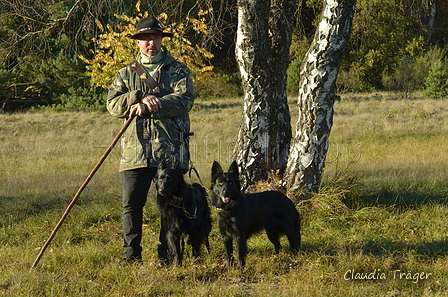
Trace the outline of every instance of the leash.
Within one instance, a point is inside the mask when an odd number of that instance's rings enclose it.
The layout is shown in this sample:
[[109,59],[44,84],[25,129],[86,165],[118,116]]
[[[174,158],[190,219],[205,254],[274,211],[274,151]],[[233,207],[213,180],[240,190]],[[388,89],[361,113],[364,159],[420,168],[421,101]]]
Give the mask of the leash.
[[214,206],[213,205],[207,190],[203,184],[199,174],[197,170],[194,165],[193,161],[190,160],[190,164],[189,175],[190,183],[194,183],[192,182],[191,173],[193,171],[194,171],[198,179],[200,184],[205,191],[206,197],[210,204],[213,208],[217,208]]
[[[197,170],[194,165],[193,161],[190,160],[190,164],[189,175],[190,181],[192,184],[191,172],[193,171],[195,172],[201,186],[205,189],[206,189],[203,184],[199,174]],[[208,197],[208,192],[207,195]]]
[[182,206],[177,205],[173,203],[168,203],[173,207],[182,210],[187,218],[193,220],[197,219],[197,212],[198,208],[197,203],[195,191],[194,187],[191,186],[192,193],[195,206],[194,207],[194,213],[192,214],[189,213],[185,206],[185,204],[184,200],[182,196],[172,196],[175,197],[180,198],[180,199],[182,202]]
[[197,218],[197,207],[196,205],[194,212],[193,216],[192,214],[191,216],[190,213],[184,208],[182,209],[187,218],[192,220],[196,220]]
[[[186,206],[179,206],[172,203],[170,203],[168,204],[175,208],[180,209],[182,210],[187,218],[193,220],[197,219],[197,209],[198,209],[194,192],[194,189],[193,192],[195,204],[194,213],[192,214],[189,213],[185,207]],[[181,197],[179,197],[182,201],[183,203],[183,198]]]

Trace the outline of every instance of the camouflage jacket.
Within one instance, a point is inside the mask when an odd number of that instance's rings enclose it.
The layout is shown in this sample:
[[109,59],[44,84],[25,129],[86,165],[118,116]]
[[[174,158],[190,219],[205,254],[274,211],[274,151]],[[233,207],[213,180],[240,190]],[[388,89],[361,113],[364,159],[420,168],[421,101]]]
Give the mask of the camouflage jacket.
[[[188,134],[190,130],[190,122],[188,113],[192,108],[194,101],[194,90],[191,75],[189,69],[177,61],[165,49],[165,56],[162,62],[162,66],[152,76],[161,88],[151,89],[142,82],[138,74],[128,65],[119,70],[114,81],[110,86],[107,98],[107,109],[113,116],[126,119],[129,115],[131,105],[140,102],[146,94],[153,94],[160,98],[162,105],[160,112],[153,113],[148,110],[145,117],[136,117],[121,138],[122,154],[120,165],[120,171],[146,167],[157,167],[159,162],[168,158],[176,158],[183,169],[187,171],[189,164],[189,157],[188,142],[181,130],[182,127]],[[179,119],[181,124],[176,123],[175,117]]]

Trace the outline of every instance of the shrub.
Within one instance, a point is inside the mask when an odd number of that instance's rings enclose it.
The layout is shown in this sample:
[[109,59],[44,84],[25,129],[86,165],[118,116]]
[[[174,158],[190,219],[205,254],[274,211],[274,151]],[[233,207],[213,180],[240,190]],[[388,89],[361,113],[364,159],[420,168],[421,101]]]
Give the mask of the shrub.
[[54,103],[50,105],[46,106],[41,106],[40,109],[43,109],[57,111],[73,110],[74,111],[106,111],[105,102],[105,93],[95,93],[83,88],[69,88],[67,94],[61,94],[54,99]]
[[287,88],[286,90],[288,94],[292,94],[294,95],[298,93],[300,85],[299,86],[300,80],[300,73],[301,69],[302,61],[298,59],[295,59],[290,65],[287,70]]
[[425,80],[425,88],[424,93],[425,97],[437,99],[438,98],[442,98],[448,95],[448,69],[446,65],[442,60],[437,60],[439,61],[435,62],[428,76]]
[[413,116],[413,118],[418,119],[427,119],[431,117],[432,115],[431,113],[425,110],[421,109],[422,110],[418,110]]
[[227,97],[230,98],[244,95],[239,80],[236,80],[234,76],[222,73],[216,73],[208,72],[201,75],[201,78],[196,80],[194,87],[197,98],[202,100],[206,100],[218,98],[223,98]]
[[338,75],[336,84],[338,93],[356,92],[360,91],[359,90],[358,72],[354,69],[352,68],[346,71],[341,69]]
[[390,90],[392,90],[402,94],[401,98],[407,99],[409,94],[417,89],[422,82],[417,80],[417,76],[416,71],[417,71],[415,59],[410,57],[406,57],[402,59],[391,75],[383,74],[383,85]]

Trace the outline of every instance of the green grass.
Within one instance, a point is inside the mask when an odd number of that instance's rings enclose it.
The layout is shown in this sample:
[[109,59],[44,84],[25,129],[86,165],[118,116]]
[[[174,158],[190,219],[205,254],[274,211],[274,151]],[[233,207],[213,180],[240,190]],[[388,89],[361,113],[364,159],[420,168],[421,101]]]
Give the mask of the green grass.
[[[286,248],[278,255],[273,255],[273,248],[264,233],[250,238],[247,268],[242,272],[226,268],[224,250],[216,228],[216,211],[212,210],[214,225],[210,238],[212,251],[200,261],[193,261],[188,246],[184,267],[159,268],[156,264],[159,217],[151,199],[144,210],[143,265],[124,267],[117,265],[121,255],[121,188],[118,172],[119,146],[113,151],[85,190],[34,270],[29,270],[38,253],[76,192],[121,127],[122,121],[102,113],[48,112],[0,115],[0,295],[7,296],[322,296],[448,296],[448,189],[447,110],[443,100],[395,100],[388,94],[343,95],[342,101],[335,104],[336,112],[321,193],[296,205],[303,216],[301,252],[294,257]],[[204,183],[208,186],[211,163],[215,158],[228,165],[238,129],[242,104],[240,98],[197,103],[191,114],[193,135],[191,142],[193,159]],[[293,121],[297,117],[294,102],[290,102]]]

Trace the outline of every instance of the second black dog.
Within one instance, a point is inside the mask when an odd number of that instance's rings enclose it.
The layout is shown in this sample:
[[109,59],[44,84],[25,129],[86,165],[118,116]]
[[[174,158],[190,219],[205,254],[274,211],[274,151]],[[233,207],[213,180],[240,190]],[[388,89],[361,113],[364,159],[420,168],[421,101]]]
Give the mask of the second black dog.
[[212,203],[218,210],[218,226],[225,247],[229,266],[234,261],[233,250],[233,240],[237,240],[238,250],[238,267],[241,268],[245,266],[245,256],[247,252],[247,238],[263,229],[266,230],[269,240],[274,244],[276,253],[280,252],[281,246],[279,239],[280,234],[285,234],[289,241],[291,251],[295,253],[298,251],[301,239],[300,228],[300,216],[291,200],[283,194],[277,191],[267,191],[259,193],[247,194],[243,194],[240,190],[239,172],[235,160],[231,165],[227,173],[224,173],[219,163],[215,161],[212,166],[211,177],[211,191]]
[[211,230],[211,225],[210,210],[207,202],[205,189],[197,183],[190,185],[185,183],[182,170],[175,161],[166,160],[159,164],[155,180],[156,195],[155,197],[156,203],[161,215],[161,228],[166,230],[166,239],[168,246],[169,260],[174,260],[176,264],[182,265],[184,243],[186,239],[192,247],[193,257],[198,258],[200,255],[201,245],[204,244],[209,252],[209,244],[208,237]]

